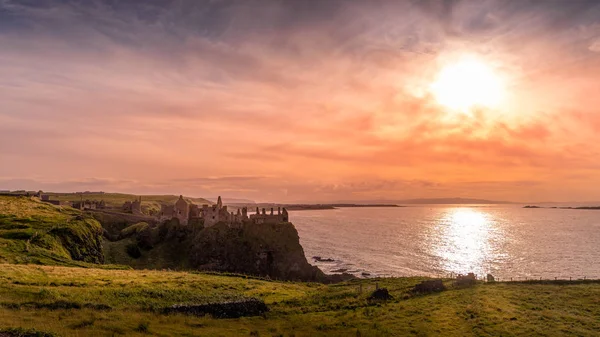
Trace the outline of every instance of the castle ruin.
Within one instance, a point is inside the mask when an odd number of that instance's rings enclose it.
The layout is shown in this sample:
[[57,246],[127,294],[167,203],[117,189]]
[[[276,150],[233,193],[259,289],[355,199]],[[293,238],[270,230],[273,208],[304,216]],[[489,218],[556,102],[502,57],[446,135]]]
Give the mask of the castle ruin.
[[82,210],[88,210],[105,209],[106,205],[104,200],[96,201],[98,200],[91,200],[87,199],[85,200],[75,201],[71,202],[71,206],[74,208]]
[[141,215],[142,213],[141,205],[142,201],[142,197],[140,195],[139,199],[137,199],[133,201],[127,201],[123,204],[122,209],[123,212],[132,213],[132,214]]
[[161,210],[158,216],[160,221],[169,220],[174,218],[178,219],[181,224],[187,225],[190,220],[195,219],[203,219],[205,227],[209,227],[221,222],[231,225],[240,225],[245,222],[260,223],[270,223],[274,224],[289,221],[287,209],[278,207],[277,214],[274,214],[274,210],[272,207],[269,215],[263,207],[261,214],[258,207],[255,214],[248,215],[248,211],[246,207],[237,210],[237,212],[229,211],[227,206],[223,205],[221,197],[219,196],[216,205],[210,205],[204,204],[201,208],[197,205],[186,201],[181,194],[179,198],[174,205],[161,205]]

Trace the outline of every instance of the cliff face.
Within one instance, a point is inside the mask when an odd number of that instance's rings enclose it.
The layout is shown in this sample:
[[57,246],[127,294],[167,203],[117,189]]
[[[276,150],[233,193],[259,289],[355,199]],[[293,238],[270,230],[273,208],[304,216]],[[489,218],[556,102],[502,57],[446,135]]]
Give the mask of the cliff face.
[[220,223],[205,229],[202,223],[191,223],[182,225],[175,219],[163,223],[156,227],[135,225],[126,228],[118,235],[119,239],[104,242],[107,263],[124,264],[140,269],[171,269],[184,270],[189,269],[217,271],[248,274],[267,277],[274,279],[326,282],[334,281],[326,276],[318,268],[309,264],[306,259],[296,230],[292,223],[264,224],[245,223],[238,228],[231,228],[224,223]]
[[270,224],[260,224],[246,223],[240,228],[230,228],[224,224],[219,224],[203,230],[196,235],[192,244],[189,259],[191,266],[197,269],[205,269],[268,276],[274,279],[312,281],[325,281],[325,275],[316,267],[310,265],[306,259],[296,230],[292,223]]

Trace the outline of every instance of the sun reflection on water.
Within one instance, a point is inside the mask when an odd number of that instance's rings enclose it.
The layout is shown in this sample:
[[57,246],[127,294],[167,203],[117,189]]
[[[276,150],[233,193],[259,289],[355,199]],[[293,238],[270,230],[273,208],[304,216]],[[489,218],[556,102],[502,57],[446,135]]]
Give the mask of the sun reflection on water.
[[480,275],[486,274],[487,270],[486,265],[493,251],[491,236],[494,229],[494,222],[486,213],[470,208],[458,208],[449,210],[442,218],[437,229],[438,234],[438,238],[434,253],[441,258],[442,269],[452,271],[456,273],[462,273],[473,272]]

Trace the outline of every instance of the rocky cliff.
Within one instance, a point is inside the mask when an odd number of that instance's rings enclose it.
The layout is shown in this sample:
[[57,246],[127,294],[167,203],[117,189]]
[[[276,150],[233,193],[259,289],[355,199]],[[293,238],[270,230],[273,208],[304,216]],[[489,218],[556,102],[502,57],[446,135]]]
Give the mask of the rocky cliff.
[[326,277],[318,268],[310,265],[307,261],[296,230],[292,223],[266,224],[245,223],[241,228],[231,228],[224,224],[219,224],[203,230],[196,235],[191,246],[189,260],[192,267],[198,269],[204,269],[267,276],[274,279],[313,281],[323,281]]
[[203,223],[196,223],[181,225],[174,219],[155,227],[144,224],[136,224],[122,230],[117,239],[115,235],[106,238],[104,244],[107,263],[124,264],[140,269],[172,269],[183,270],[188,269],[216,271],[249,274],[284,280],[323,281],[331,281],[316,267],[310,265],[307,261],[296,230],[292,223],[268,224],[255,224],[248,222],[237,228],[231,228],[222,222],[208,228],[203,228]]

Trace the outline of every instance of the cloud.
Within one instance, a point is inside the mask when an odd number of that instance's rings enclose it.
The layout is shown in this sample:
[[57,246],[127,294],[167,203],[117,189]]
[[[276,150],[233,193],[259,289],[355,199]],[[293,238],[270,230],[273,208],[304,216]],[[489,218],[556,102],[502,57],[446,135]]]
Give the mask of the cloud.
[[[217,195],[219,190],[231,192],[231,197],[306,199],[316,194],[338,199],[344,193],[360,195],[401,195],[406,188],[450,195],[468,185],[476,193],[494,192],[506,198],[519,198],[523,191],[516,191],[517,182],[545,177],[549,189],[559,177],[580,184],[567,173],[592,177],[599,166],[595,136],[600,120],[595,109],[600,103],[596,78],[600,75],[600,62],[593,57],[600,27],[596,21],[600,8],[596,2],[412,1],[327,1],[309,5],[294,0],[267,4],[257,1],[154,1],[150,2],[72,1],[27,2],[2,0],[0,4],[0,150],[1,162],[0,175],[12,179],[11,186],[38,184],[60,190],[94,185],[86,177],[113,177],[98,184],[114,190]],[[507,76],[510,94],[503,110],[480,110],[470,116],[450,113],[433,100],[427,87],[444,63],[459,53],[477,54]],[[474,176],[504,184],[507,190],[463,183]],[[583,199],[596,193],[578,188]]]
[[600,39],[596,39],[590,44],[589,49],[590,51],[595,52],[600,52]]

